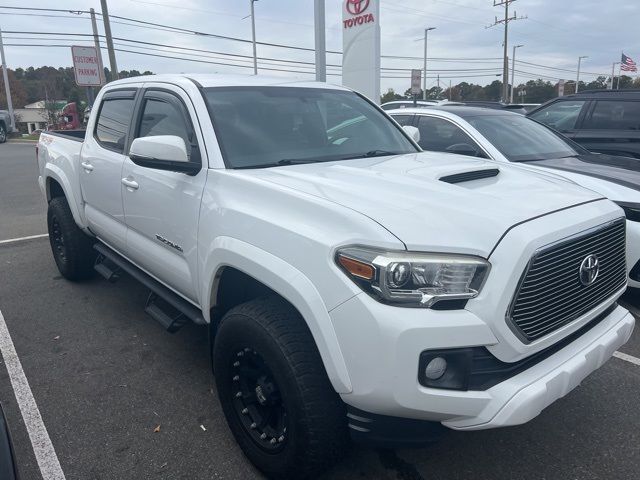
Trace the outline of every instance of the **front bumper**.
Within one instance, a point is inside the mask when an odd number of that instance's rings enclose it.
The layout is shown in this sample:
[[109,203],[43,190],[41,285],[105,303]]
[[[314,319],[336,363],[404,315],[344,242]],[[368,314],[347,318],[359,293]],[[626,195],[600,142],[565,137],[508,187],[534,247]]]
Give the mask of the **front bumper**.
[[368,413],[400,418],[440,422],[449,428],[461,430],[474,430],[521,424],[534,418],[545,408],[572,390],[587,376],[606,362],[619,347],[626,343],[633,331],[635,320],[624,308],[617,306],[592,328],[562,349],[522,372],[486,390],[455,391],[422,387],[418,381],[418,362],[421,351],[431,348],[460,348],[472,346],[489,346],[497,342],[487,325],[469,311],[440,311],[403,309],[400,316],[397,308],[381,305],[363,293],[331,311],[332,321],[338,335],[353,384],[353,392],[341,396],[347,405]]

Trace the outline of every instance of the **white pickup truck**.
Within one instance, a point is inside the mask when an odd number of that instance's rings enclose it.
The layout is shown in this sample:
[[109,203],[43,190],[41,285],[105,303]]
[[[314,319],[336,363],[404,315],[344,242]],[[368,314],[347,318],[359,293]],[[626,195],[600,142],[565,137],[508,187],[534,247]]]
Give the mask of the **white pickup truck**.
[[350,438],[376,445],[407,445],[432,441],[442,429],[475,430],[526,423],[600,367],[631,335],[635,319],[616,302],[626,287],[624,214],[619,207],[597,194],[553,176],[469,158],[420,152],[414,128],[402,129],[374,104],[348,89],[317,83],[294,83],[281,79],[203,75],[157,76],[120,80],[101,89],[83,139],[43,132],[39,145],[40,186],[47,199],[50,240],[56,264],[66,279],[81,280],[96,270],[111,281],[126,272],[150,288],[145,310],[171,332],[190,321],[209,326],[213,364],[219,399],[233,434],[248,458],[270,477],[311,478],[342,456]]

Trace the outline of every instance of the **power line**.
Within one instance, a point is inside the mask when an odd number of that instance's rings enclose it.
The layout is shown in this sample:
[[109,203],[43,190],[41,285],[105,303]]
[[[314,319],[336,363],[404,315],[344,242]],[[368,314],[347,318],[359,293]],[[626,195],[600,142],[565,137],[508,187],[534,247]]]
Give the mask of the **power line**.
[[85,10],[60,9],[44,8],[26,7],[4,6],[0,6],[0,9],[19,10],[39,11],[62,12],[70,13],[75,14],[90,13],[89,11]]

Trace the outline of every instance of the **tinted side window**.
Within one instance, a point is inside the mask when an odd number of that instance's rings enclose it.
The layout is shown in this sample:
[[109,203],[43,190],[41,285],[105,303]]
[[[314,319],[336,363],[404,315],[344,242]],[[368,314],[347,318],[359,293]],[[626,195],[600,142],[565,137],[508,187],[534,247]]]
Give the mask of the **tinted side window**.
[[584,128],[589,129],[630,130],[640,130],[640,102],[630,101],[615,101],[605,100],[603,101],[598,101],[589,119],[585,121]]
[[529,116],[533,119],[559,131],[568,131],[574,129],[581,111],[586,102],[583,100],[572,100],[570,101],[562,101],[556,102],[543,109],[536,112]]
[[478,156],[484,156],[482,150],[472,138],[459,127],[449,121],[440,118],[425,116],[419,116],[418,123],[418,128],[420,132],[420,139],[419,144],[423,149],[428,151],[449,152],[456,152],[461,150],[460,145],[467,145],[476,151]]
[[413,124],[412,123],[413,115],[393,115],[393,119],[399,124],[402,126],[409,125]]
[[188,128],[183,114],[176,105],[158,99],[150,98],[145,100],[143,108],[141,121],[137,137],[157,136],[166,135],[179,136],[185,141],[185,145],[189,146],[191,141]]
[[102,146],[120,153],[123,153],[127,133],[131,121],[134,104],[134,98],[108,98],[103,101],[97,120],[95,133],[95,137]]

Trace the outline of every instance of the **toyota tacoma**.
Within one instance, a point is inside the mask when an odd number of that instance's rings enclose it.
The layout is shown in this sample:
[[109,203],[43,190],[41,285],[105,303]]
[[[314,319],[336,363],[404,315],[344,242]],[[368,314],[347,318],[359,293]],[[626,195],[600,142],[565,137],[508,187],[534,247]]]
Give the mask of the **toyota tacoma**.
[[311,478],[339,459],[351,439],[382,447],[432,442],[444,429],[475,430],[516,425],[529,421],[605,363],[631,336],[635,319],[616,302],[627,286],[624,212],[598,194],[554,176],[472,158],[420,151],[416,128],[402,128],[368,99],[343,87],[258,77],[207,75],[160,75],[115,81],[101,90],[89,119],[85,137],[44,132],[38,141],[39,183],[47,201],[49,237],[55,263],[64,277],[77,282],[97,271],[110,281],[127,273],[151,290],[144,310],[172,333],[189,321],[208,326],[217,393],[231,431],[248,459],[273,478]]

